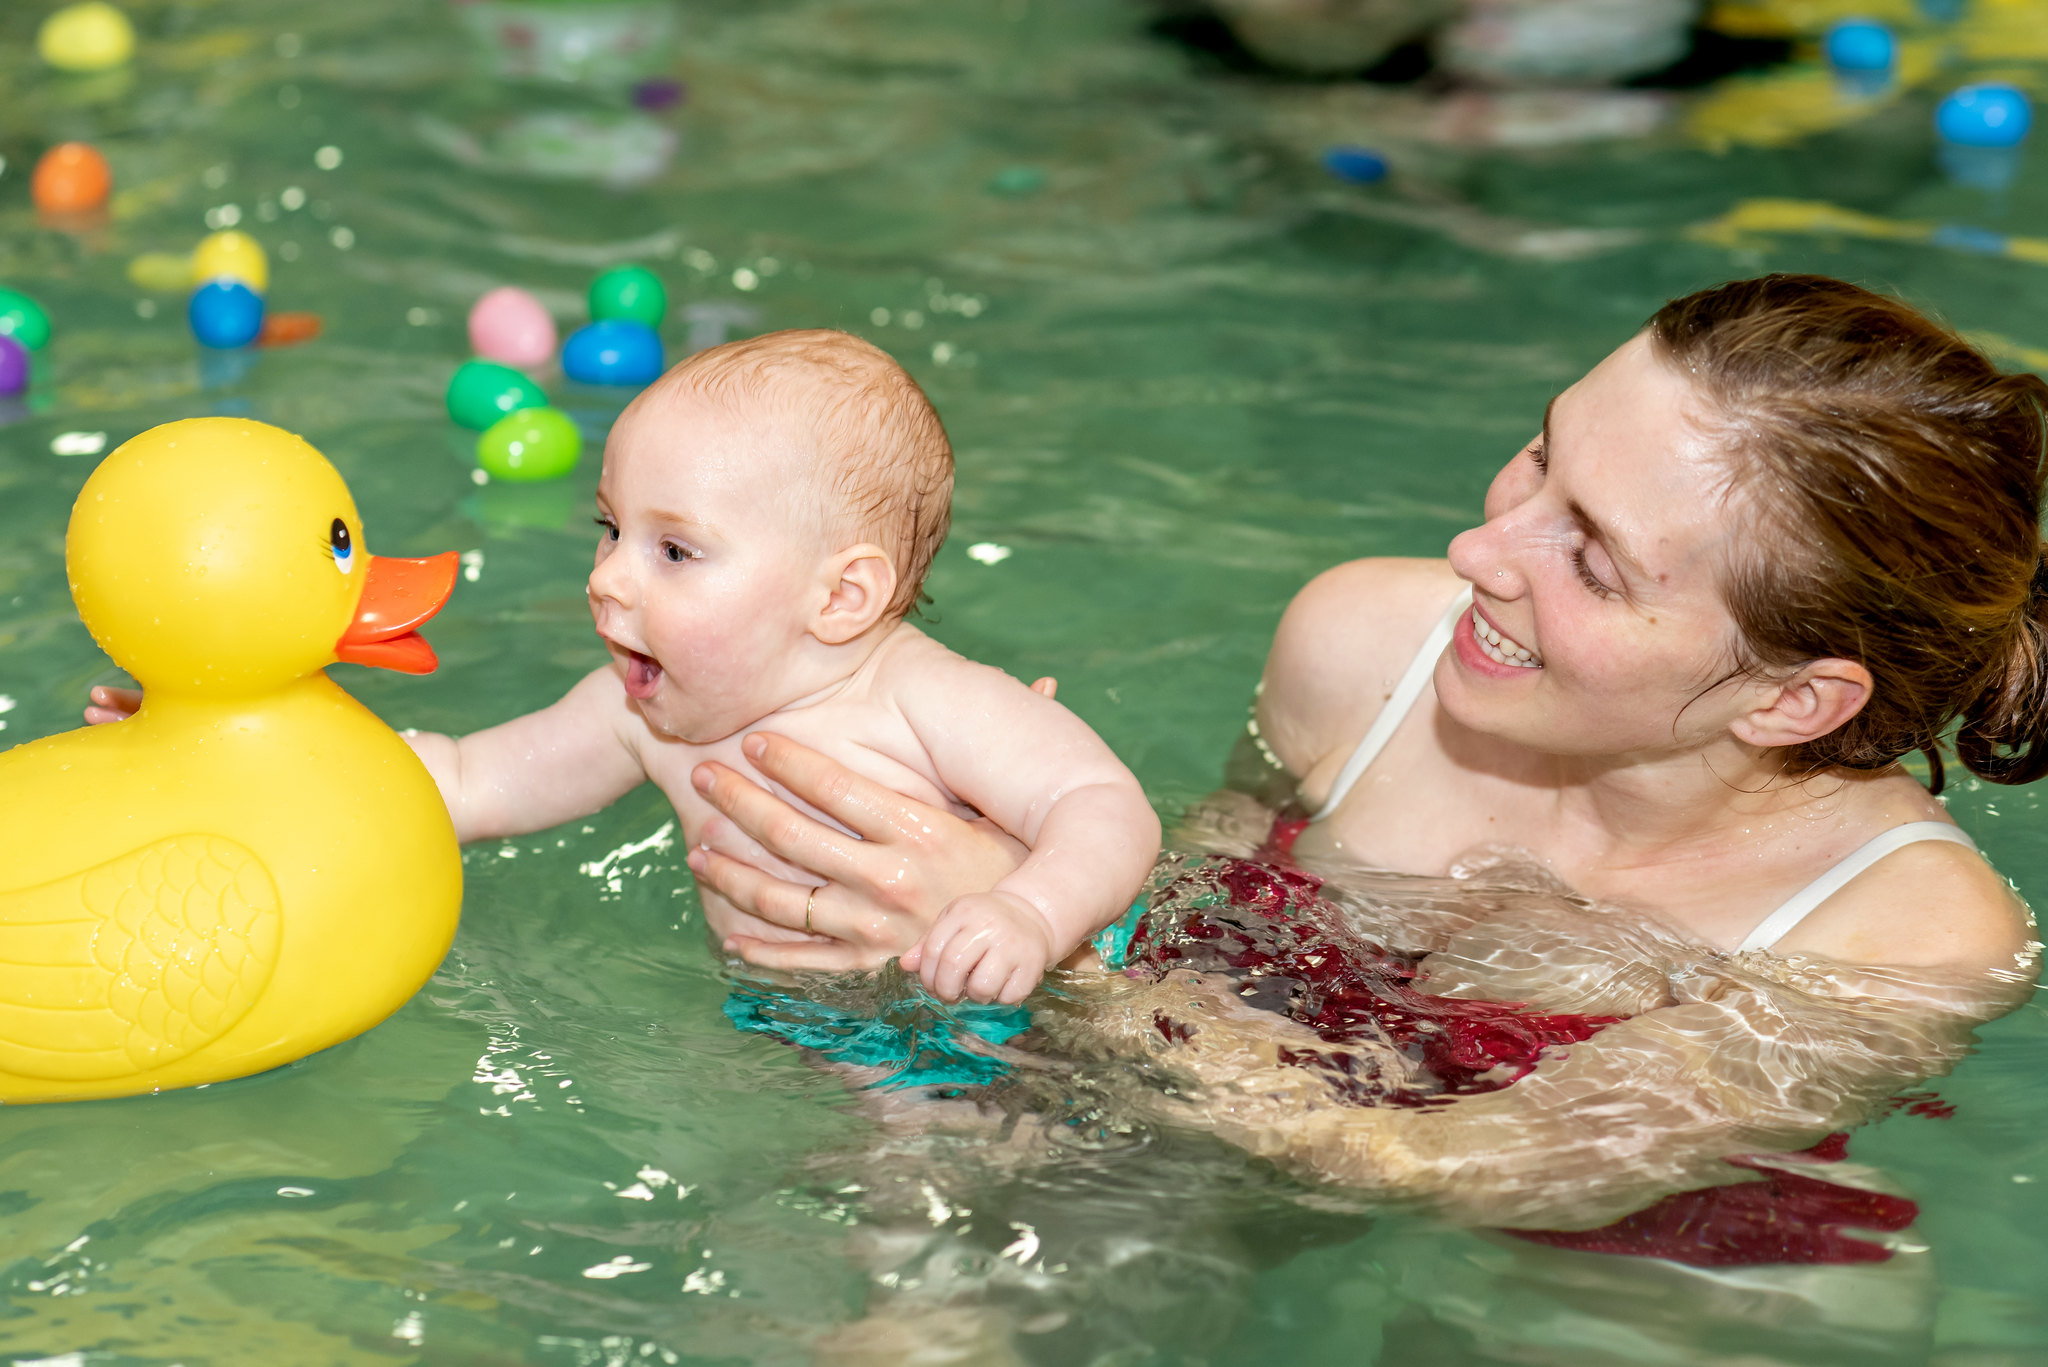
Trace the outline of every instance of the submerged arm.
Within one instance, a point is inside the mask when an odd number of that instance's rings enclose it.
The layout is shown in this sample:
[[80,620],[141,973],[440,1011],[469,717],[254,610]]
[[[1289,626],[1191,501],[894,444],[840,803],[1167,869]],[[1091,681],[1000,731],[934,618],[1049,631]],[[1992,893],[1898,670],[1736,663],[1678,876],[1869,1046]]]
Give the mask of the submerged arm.
[[1966,1049],[1972,1026],[1999,1012],[1983,1000],[2010,985],[1985,984],[1972,1004],[1910,996],[1825,996],[1730,966],[1680,977],[1677,1002],[1607,1027],[1590,1040],[1555,1052],[1532,1073],[1502,1090],[1417,1109],[1343,1104],[1314,1070],[1277,1061],[1282,1047],[1329,1048],[1304,1028],[1266,1014],[1255,1020],[1232,1000],[1228,983],[1167,980],[1146,990],[1168,998],[1125,1027],[1137,1037],[1160,1010],[1191,1027],[1183,1043],[1154,1050],[1202,1083],[1189,1101],[1161,1103],[1174,1115],[1307,1177],[1361,1189],[1388,1200],[1418,1203],[1463,1223],[1530,1228],[1590,1228],[1610,1222],[1667,1194],[1746,1178],[1724,1160],[1742,1154],[1796,1151],[1861,1120],[1898,1087],[1948,1069]]

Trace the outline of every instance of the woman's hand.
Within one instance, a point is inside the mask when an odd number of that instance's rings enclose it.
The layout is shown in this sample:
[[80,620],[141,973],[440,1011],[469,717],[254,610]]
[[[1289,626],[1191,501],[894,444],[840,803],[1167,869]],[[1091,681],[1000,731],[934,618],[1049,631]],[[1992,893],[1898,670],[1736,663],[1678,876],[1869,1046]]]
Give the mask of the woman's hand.
[[89,691],[90,703],[84,710],[84,720],[89,724],[95,725],[121,721],[133,716],[142,703],[143,695],[142,690],[106,686],[95,686]]
[[[760,732],[743,740],[742,751],[759,772],[857,834],[859,839],[805,815],[748,777],[713,761],[695,769],[692,783],[723,816],[709,823],[687,861],[696,877],[740,911],[787,929],[812,932],[812,939],[780,942],[739,935],[726,940],[724,950],[767,968],[843,971],[875,968],[920,942],[946,906],[957,898],[989,891],[1024,860],[1026,848],[987,820],[969,821],[860,777],[823,755],[781,736]],[[754,862],[761,852],[815,877],[808,883],[766,872]]]

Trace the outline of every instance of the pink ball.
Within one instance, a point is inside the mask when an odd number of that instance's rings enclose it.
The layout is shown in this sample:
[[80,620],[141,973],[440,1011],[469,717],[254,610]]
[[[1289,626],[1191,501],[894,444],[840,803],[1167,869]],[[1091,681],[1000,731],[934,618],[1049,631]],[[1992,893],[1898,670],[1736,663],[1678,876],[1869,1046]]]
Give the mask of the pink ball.
[[557,331],[551,316],[533,295],[516,287],[502,286],[483,295],[469,313],[468,330],[471,346],[479,357],[518,368],[529,369],[544,366],[552,360],[557,344]]

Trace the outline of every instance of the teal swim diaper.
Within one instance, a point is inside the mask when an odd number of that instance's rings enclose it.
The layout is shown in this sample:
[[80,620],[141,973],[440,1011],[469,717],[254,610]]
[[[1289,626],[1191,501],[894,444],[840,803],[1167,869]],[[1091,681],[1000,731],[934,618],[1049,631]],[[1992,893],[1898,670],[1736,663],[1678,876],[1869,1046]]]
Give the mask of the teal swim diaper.
[[[920,1086],[955,1087],[985,1085],[1009,1073],[1012,1065],[965,1042],[973,1038],[1001,1045],[1030,1027],[1031,1015],[1026,1007],[966,1002],[949,1005],[927,995],[910,978],[901,996],[861,1008],[838,1005],[752,983],[738,984],[721,1007],[735,1027],[817,1052],[833,1062],[893,1071],[870,1086],[889,1088]],[[1121,970],[1132,937],[1147,907],[1140,899],[1118,921],[1100,932],[1089,942],[1111,971]],[[884,976],[904,976],[890,967]]]
[[831,1061],[864,1067],[891,1069],[890,1075],[868,1085],[881,1088],[975,1086],[992,1082],[1010,1072],[1009,1064],[966,1043],[970,1037],[1000,1045],[1030,1027],[1030,1012],[1023,1007],[967,1002],[949,1006],[919,992],[890,1003],[880,1012],[840,1006],[753,984],[742,984],[724,1001],[723,1012],[740,1030],[768,1035],[787,1043],[816,1051]]

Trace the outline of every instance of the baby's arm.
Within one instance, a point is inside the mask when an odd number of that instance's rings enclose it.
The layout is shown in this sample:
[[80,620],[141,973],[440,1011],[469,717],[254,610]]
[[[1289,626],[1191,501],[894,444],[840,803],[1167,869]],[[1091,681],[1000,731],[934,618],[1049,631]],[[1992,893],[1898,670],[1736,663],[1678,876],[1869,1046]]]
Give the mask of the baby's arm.
[[947,788],[1030,848],[1028,858],[990,892],[954,901],[901,961],[942,998],[1020,1001],[1045,973],[1123,913],[1153,867],[1160,845],[1160,824],[1135,777],[1096,734],[1067,709],[995,669],[949,655],[936,667],[927,656],[906,670],[899,704]]
[[524,833],[595,812],[644,781],[646,775],[629,737],[640,719],[631,711],[615,670],[609,664],[588,675],[554,705],[489,729],[457,738],[432,733],[408,732],[404,735],[433,776],[447,804],[460,841]]

